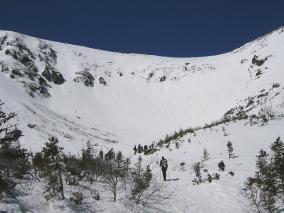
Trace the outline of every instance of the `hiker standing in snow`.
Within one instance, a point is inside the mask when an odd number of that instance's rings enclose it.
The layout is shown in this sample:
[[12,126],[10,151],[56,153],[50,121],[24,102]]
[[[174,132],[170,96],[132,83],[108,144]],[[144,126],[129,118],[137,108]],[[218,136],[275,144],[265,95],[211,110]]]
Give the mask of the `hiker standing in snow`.
[[168,166],[167,161],[162,155],[162,160],[160,162],[160,166],[162,170],[164,181],[166,181],[166,173]]

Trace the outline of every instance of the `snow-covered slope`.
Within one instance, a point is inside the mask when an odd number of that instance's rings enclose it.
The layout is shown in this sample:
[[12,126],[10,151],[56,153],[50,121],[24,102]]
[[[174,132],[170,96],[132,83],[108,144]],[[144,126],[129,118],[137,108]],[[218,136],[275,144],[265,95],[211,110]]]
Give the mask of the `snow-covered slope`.
[[[270,107],[278,114],[284,113],[284,28],[282,27],[231,52],[216,56],[193,58],[173,58],[134,54],[125,54],[109,52],[44,40],[8,31],[0,31],[0,99],[5,102],[5,110],[18,113],[17,122],[24,135],[21,141],[25,146],[34,151],[40,151],[50,134],[59,138],[60,145],[64,147],[65,152],[78,153],[87,140],[103,149],[111,147],[122,150],[128,156],[133,157],[132,146],[139,144],[149,144],[179,129],[204,125],[223,118],[224,114],[232,115],[244,110],[247,114],[256,114],[264,107]],[[240,185],[246,177],[253,174],[255,157],[260,148],[266,148],[278,136],[284,138],[283,132],[284,120],[280,119],[263,126],[249,126],[245,120],[225,126],[229,136],[224,136],[220,125],[210,130],[199,130],[196,137],[190,134],[179,139],[180,149],[175,148],[175,143],[145,158],[150,162],[155,174],[159,175],[159,168],[155,163],[163,155],[167,156],[170,165],[169,170],[171,179],[180,178],[178,182],[167,182],[167,191],[175,194],[164,207],[144,208],[144,212],[229,212],[247,212],[248,204],[240,194]],[[196,187],[192,186],[192,164],[200,159],[203,148],[208,149],[211,158],[205,166],[210,172],[216,171],[216,163],[222,159],[226,159],[225,145],[228,140],[232,141],[239,157],[226,162],[227,167],[235,172],[235,176],[231,177],[225,172],[219,182]],[[71,211],[69,206],[60,202],[52,206],[42,198],[37,197],[42,189],[38,187],[29,196],[18,199],[34,212],[53,212],[57,209]],[[107,212],[117,208],[117,212],[140,211],[140,208],[130,210],[125,206],[123,195],[117,204],[104,200],[97,204],[89,203],[91,209]],[[185,168],[180,168],[180,162],[185,162]],[[38,198],[37,204],[30,201]],[[11,208],[0,204],[0,208]],[[191,144],[187,142],[190,137]]]
[[[246,107],[250,99],[248,109],[260,104],[272,105],[279,110],[283,111],[284,63],[284,29],[280,28],[275,31],[251,42],[232,52],[216,56],[196,58],[172,58],[144,55],[115,53],[48,41],[27,36],[13,32],[0,31],[0,97],[12,111],[19,113],[20,124],[26,136],[25,143],[33,149],[38,149],[48,133],[56,134],[66,143],[73,143],[72,147],[75,149],[81,146],[79,142],[99,138],[98,142],[103,141],[119,141],[120,147],[140,143],[146,144],[178,129],[206,123],[219,119],[230,109],[240,105]],[[39,144],[29,144],[29,136],[36,137]],[[37,125],[34,129],[27,128],[28,123]],[[50,115],[54,116],[55,119],[51,119]]]

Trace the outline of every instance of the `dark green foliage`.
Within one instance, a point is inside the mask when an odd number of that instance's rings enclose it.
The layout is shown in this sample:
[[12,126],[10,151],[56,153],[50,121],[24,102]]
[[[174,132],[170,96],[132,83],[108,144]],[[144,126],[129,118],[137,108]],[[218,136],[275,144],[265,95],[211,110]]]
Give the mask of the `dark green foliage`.
[[273,142],[270,148],[272,153],[268,153],[264,150],[260,150],[259,155],[257,155],[257,160],[256,165],[257,169],[254,177],[249,177],[245,183],[245,186],[243,190],[245,194],[252,204],[260,213],[263,208],[269,212],[276,212],[278,208],[277,204],[280,199],[284,200],[283,187],[283,175],[284,169],[283,165],[284,147],[283,143],[278,136],[275,142]]
[[83,196],[82,192],[73,192],[72,195],[73,195],[70,199],[71,202],[77,205],[82,205],[83,201]]
[[130,162],[127,162],[130,159],[126,160],[124,157],[121,152],[115,153],[113,149],[112,149],[105,155],[105,159],[103,162],[103,167],[102,180],[107,186],[113,194],[113,198],[115,202],[117,198],[117,192],[119,188],[121,183],[124,183],[127,176],[128,171],[127,170]]
[[193,170],[195,174],[196,177],[192,180],[193,184],[196,185],[194,184],[199,184],[203,182],[201,172],[201,166],[200,162],[198,162],[193,165]]
[[134,183],[133,187],[131,191],[131,197],[130,199],[134,200],[136,204],[138,204],[143,200],[143,196],[145,192],[149,187],[153,177],[152,172],[149,165],[144,170],[142,163],[142,158],[143,157],[139,156],[138,160],[135,164],[132,172],[132,176]]
[[220,174],[216,173],[213,175],[213,179],[218,180],[220,179]]
[[284,145],[280,138],[281,137],[278,137],[275,142],[273,142],[270,148],[272,152],[272,165],[273,169],[275,172],[276,184],[278,189],[281,194],[283,202],[284,202]]
[[83,169],[81,160],[77,158],[73,155],[64,155],[65,174],[65,180],[67,185],[79,185],[79,181],[83,178]]
[[22,135],[22,132],[14,125],[9,123],[15,118],[16,114],[14,113],[5,113],[1,107],[3,104],[0,99],[0,199],[7,195],[10,196],[14,194],[16,185],[23,179],[27,179],[30,171],[31,167],[29,159],[30,154],[28,153],[26,149],[22,148],[19,143],[19,139]]
[[280,87],[280,84],[278,83],[273,83],[272,86],[272,88],[276,88]]
[[227,143],[228,153],[229,159],[233,158],[234,156],[233,151],[233,147],[231,142],[229,140]]
[[159,141],[157,145],[157,146],[161,146],[165,144],[169,144],[170,142],[178,139],[184,136],[189,133],[194,133],[194,129],[188,128],[190,129],[184,129],[186,130],[180,129],[179,132],[176,132],[172,135],[171,136],[167,135],[166,136],[164,139]]
[[94,151],[92,147],[91,146],[90,142],[87,142],[87,147],[84,149],[82,149],[81,166],[82,171],[83,169],[83,176],[87,178],[87,179],[91,184],[95,179],[95,175],[98,169],[98,163],[95,158],[94,153]]
[[209,158],[209,154],[207,150],[207,149],[204,148],[203,150],[203,154],[202,159],[203,162],[208,160]]
[[211,183],[213,179],[211,175],[209,173],[207,176],[207,180],[210,184]]
[[[227,113],[226,112],[223,118],[217,121],[213,121],[213,122],[209,124],[205,124],[204,126],[200,126],[193,128],[181,129],[177,132],[176,130],[172,135],[165,135],[167,136],[163,139],[160,139],[157,144],[154,145],[157,147],[161,147],[164,145],[168,146],[173,140],[174,142],[180,138],[181,138],[188,134],[194,134],[192,135],[196,136],[196,131],[203,129],[205,130],[209,128],[210,129],[215,126],[228,123],[228,122],[246,119],[248,119],[248,116],[244,110],[245,109],[241,106],[229,110]],[[228,135],[225,131],[224,134],[226,136]],[[190,142],[190,139],[188,139],[189,141],[187,142]]]
[[44,175],[44,171],[45,173],[44,169],[45,163],[43,156],[43,153],[42,152],[38,152],[34,154],[32,161],[34,170],[36,171],[37,174],[38,172],[39,177],[43,177]]
[[218,164],[218,168],[219,166],[220,171],[224,171],[225,169],[225,163],[222,161],[224,160],[220,161]]
[[34,165],[39,171],[40,169],[41,176],[45,178],[46,182],[45,189],[44,194],[45,192],[45,197],[47,200],[52,199],[56,199],[60,200],[65,199],[64,192],[63,177],[64,167],[63,160],[64,156],[62,150],[64,149],[58,145],[58,139],[54,137],[50,137],[48,142],[45,145],[40,153],[36,153],[35,157],[33,160]]

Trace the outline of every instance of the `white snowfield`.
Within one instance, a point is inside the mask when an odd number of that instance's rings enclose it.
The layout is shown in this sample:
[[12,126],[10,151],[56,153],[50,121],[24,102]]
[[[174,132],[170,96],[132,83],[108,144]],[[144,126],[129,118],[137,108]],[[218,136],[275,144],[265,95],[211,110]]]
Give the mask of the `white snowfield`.
[[[222,118],[227,111],[236,107],[242,107],[249,114],[257,114],[262,107],[270,107],[279,115],[284,114],[284,28],[282,27],[231,52],[215,56],[192,58],[174,58],[144,55],[115,53],[44,40],[8,31],[0,31],[0,99],[5,102],[4,110],[18,113],[17,121],[19,128],[23,131],[22,144],[33,151],[39,151],[50,135],[57,136],[66,153],[78,154],[87,141],[97,146],[97,150],[113,147],[135,160],[137,156],[133,156],[133,146],[138,144],[147,145],[183,128],[200,126]],[[15,212],[169,212],[237,212],[254,212],[248,202],[241,193],[242,186],[245,179],[255,173],[255,156],[261,148],[268,149],[270,144],[279,136],[284,140],[284,119],[278,118],[263,126],[258,124],[250,126],[248,121],[239,121],[214,127],[210,129],[197,131],[196,136],[189,134],[178,140],[179,148],[173,143],[150,156],[143,156],[146,162],[150,162],[155,175],[161,182],[161,175],[158,163],[161,156],[166,156],[169,164],[169,179],[180,179],[165,182],[165,191],[171,195],[165,202],[145,207],[131,205],[127,198],[127,194],[122,190],[118,195],[118,202],[112,202],[110,193],[101,189],[101,201],[95,201],[85,194],[85,206],[76,209],[65,202],[48,202],[43,198],[41,185],[36,185],[29,194],[18,198],[18,203],[0,204],[0,211]],[[50,97],[44,97],[39,94],[31,96],[23,85],[38,81],[23,75],[12,72],[14,68],[21,65],[18,59],[22,53],[29,55],[28,66],[32,63],[37,69],[36,79],[40,77],[48,63],[64,76],[65,82],[59,85],[49,81],[47,87]],[[220,180],[193,186],[192,180],[195,176],[191,166],[201,159],[204,147],[208,150],[210,159],[204,163],[204,168],[210,173],[218,172],[217,162],[224,160],[226,167],[225,172],[220,172]],[[73,81],[83,70],[94,76],[94,86],[87,86],[82,82]],[[56,59],[49,61],[45,57],[42,46],[51,48],[56,54]],[[234,151],[238,158],[228,159],[226,144],[229,140],[233,143]],[[228,171],[234,171],[234,176],[229,175]],[[222,127],[226,129],[225,137]],[[180,163],[185,163],[182,169]]]

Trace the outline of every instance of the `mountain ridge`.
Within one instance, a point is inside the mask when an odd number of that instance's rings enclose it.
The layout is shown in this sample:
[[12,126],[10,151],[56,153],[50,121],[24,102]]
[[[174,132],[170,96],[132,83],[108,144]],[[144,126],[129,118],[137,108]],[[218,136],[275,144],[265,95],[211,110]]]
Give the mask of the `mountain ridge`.
[[[154,56],[119,54],[95,50],[88,48],[53,42],[16,34],[11,36],[0,33],[0,90],[1,110],[16,113],[15,123],[22,132],[20,144],[34,153],[40,151],[51,136],[56,137],[66,153],[75,155],[80,158],[80,151],[89,143],[97,157],[100,149],[105,153],[112,148],[116,151],[121,150],[133,163],[142,155],[144,164],[150,166],[154,178],[162,189],[161,195],[167,198],[165,202],[150,204],[145,206],[135,205],[129,199],[131,188],[125,185],[119,189],[116,202],[111,201],[111,193],[100,181],[100,177],[91,184],[84,180],[77,186],[64,185],[66,199],[58,201],[45,199],[43,192],[45,187],[43,179],[21,189],[21,194],[8,202],[0,202],[0,209],[9,212],[101,212],[214,212],[219,213],[230,212],[234,213],[254,211],[241,192],[246,178],[254,176],[256,156],[260,149],[267,150],[272,142],[279,137],[284,138],[283,126],[284,116],[284,29],[280,28],[231,52],[215,56],[196,58],[166,58]],[[153,144],[154,150],[151,154],[134,154],[133,147],[139,144],[143,146]],[[176,180],[163,182],[159,162],[163,155],[168,161],[167,180]],[[76,191],[82,192],[82,206],[70,204]],[[195,185],[197,175],[192,168],[198,164],[202,166],[200,184]],[[233,146],[234,158],[228,157],[228,141]],[[226,165],[225,171],[219,171],[218,166],[221,161]],[[99,201],[94,197],[98,192],[101,197]],[[209,155],[204,161],[204,149]]]
[[[281,101],[283,80],[281,80],[283,75],[279,69],[283,64],[282,59],[284,52],[280,42],[284,42],[283,26],[233,51],[215,56],[191,58],[169,58],[165,57],[134,54],[115,53],[83,47],[44,40],[12,32],[0,31],[0,59],[1,77],[10,89],[6,91],[3,87],[1,95],[2,99],[11,99],[7,102],[19,102],[34,109],[34,104],[39,104],[54,112],[74,121],[90,127],[99,125],[106,130],[119,131],[119,137],[111,140],[130,141],[134,139],[136,134],[140,135],[138,141],[144,141],[148,143],[180,128],[201,125],[220,119],[228,111],[234,108],[250,106],[246,110],[258,111],[262,105],[272,105],[282,112]],[[27,118],[34,115],[28,115],[27,108],[19,105],[18,114],[27,114]],[[16,97],[6,97],[12,87]],[[21,88],[33,98],[26,97],[22,93]],[[125,132],[133,132],[133,135],[125,137]],[[271,89],[273,84],[279,84],[279,87]],[[30,131],[24,124],[26,131]],[[148,136],[143,135],[146,130]],[[211,110],[207,110],[210,105]],[[63,99],[66,103],[62,104]],[[261,98],[257,98],[260,94]],[[88,140],[87,136],[84,140]]]
[[277,31],[283,32],[284,28],[284,26],[279,26],[273,30],[249,42],[243,44],[241,47],[230,50],[220,54],[204,56],[197,57],[193,56],[189,57],[180,57],[168,56],[164,56],[148,54],[143,54],[132,52],[134,53],[128,52],[130,53],[117,52],[104,50],[102,49],[98,49],[94,47],[84,46],[75,44],[65,43],[66,42],[53,41],[48,39],[32,36],[15,31],[11,30],[1,30],[0,28],[0,36],[1,34],[10,33],[15,34],[19,36],[24,36],[38,39],[44,41],[48,42],[64,44],[64,45],[68,45],[76,47],[80,47],[94,50],[104,52],[120,54],[125,55],[136,55],[149,56],[165,58],[172,59],[170,58],[176,59],[180,59],[199,58],[208,57],[226,54],[232,52],[234,52],[239,49],[248,44],[263,38],[275,32],[279,32]]

